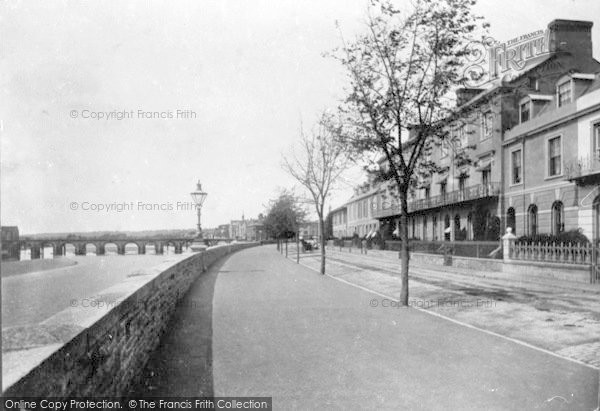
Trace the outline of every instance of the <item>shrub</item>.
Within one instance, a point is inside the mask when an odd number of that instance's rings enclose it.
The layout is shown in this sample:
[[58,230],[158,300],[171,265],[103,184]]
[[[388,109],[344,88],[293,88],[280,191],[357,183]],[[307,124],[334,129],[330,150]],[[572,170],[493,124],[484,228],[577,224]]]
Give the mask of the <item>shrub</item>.
[[563,243],[580,244],[584,245],[589,244],[589,240],[579,229],[562,232],[558,235],[548,234],[540,234],[529,236],[522,236],[518,238],[518,242],[529,244],[536,243],[556,243],[558,244]]

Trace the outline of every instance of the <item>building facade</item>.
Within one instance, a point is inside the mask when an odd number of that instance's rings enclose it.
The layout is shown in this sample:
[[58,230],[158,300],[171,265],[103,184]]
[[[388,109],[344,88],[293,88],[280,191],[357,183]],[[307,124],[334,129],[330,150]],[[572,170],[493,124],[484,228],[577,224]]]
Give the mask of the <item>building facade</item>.
[[506,133],[504,147],[507,176],[504,189],[507,208],[507,226],[513,227],[518,235],[559,234],[564,231],[579,230],[591,240],[598,238],[598,212],[600,173],[600,77],[599,73],[573,72],[561,76],[545,90],[539,90],[538,94],[524,97],[520,102],[521,111],[531,110],[530,116],[521,115],[520,124]]
[[317,221],[307,221],[299,224],[299,233],[300,237],[306,240],[309,239],[317,239],[320,237],[319,222]]
[[14,226],[2,226],[0,229],[1,236],[2,252],[2,261],[15,261],[20,260],[20,240],[18,227]]
[[[600,149],[598,76],[600,63],[592,57],[591,22],[555,20],[548,24],[546,52],[528,59],[523,69],[510,76],[490,82],[483,88],[465,88],[457,90],[457,105],[454,115],[447,125],[447,137],[425,153],[425,160],[438,166],[437,172],[420,174],[408,198],[408,224],[409,238],[423,240],[497,240],[506,227],[514,228],[517,235],[560,232],[579,228],[591,239],[599,230],[596,216],[598,183],[597,176]],[[374,225],[386,239],[397,237],[400,216],[395,194],[385,182],[363,189],[333,213],[334,236],[338,233],[368,235]]]
[[332,236],[336,238],[345,238],[350,236],[348,228],[348,210],[346,205],[344,205],[330,211],[329,216],[331,220],[331,224]]

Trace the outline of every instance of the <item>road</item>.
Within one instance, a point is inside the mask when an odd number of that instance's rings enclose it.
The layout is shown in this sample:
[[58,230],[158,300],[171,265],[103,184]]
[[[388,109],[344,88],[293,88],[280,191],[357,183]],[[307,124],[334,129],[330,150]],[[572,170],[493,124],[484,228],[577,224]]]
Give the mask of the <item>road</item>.
[[270,247],[259,247],[238,252],[213,269],[193,287],[176,313],[169,332],[145,372],[147,378],[137,392],[141,395],[273,396],[274,409],[543,409],[595,409],[598,397],[598,375],[596,370],[411,308],[381,307],[381,297],[368,291],[324,276],[284,258]]
[[98,256],[60,257],[77,261],[76,265],[49,270],[34,272],[6,277],[1,279],[2,293],[2,329],[14,326],[36,324],[69,307],[73,300],[81,300],[115,284],[124,279],[131,272],[159,264],[169,257],[157,255],[110,255],[102,257]]

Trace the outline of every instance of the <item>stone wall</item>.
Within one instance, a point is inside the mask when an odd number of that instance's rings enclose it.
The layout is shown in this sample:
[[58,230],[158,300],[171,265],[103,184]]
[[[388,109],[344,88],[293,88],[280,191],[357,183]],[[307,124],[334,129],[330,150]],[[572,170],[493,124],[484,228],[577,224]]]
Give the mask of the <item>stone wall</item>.
[[62,311],[40,325],[47,331],[60,337],[62,343],[3,353],[3,396],[47,397],[112,396],[122,396],[135,382],[166,329],[177,303],[185,294],[191,285],[204,270],[220,258],[232,252],[256,245],[252,243],[216,246],[190,256],[178,256],[174,260],[148,270],[134,272],[128,279],[102,292],[94,298],[96,307],[73,307]]

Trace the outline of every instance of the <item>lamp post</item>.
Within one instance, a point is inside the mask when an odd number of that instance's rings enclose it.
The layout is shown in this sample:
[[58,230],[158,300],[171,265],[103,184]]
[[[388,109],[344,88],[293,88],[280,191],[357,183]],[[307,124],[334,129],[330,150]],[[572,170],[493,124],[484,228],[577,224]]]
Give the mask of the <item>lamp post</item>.
[[190,193],[193,200],[196,205],[198,220],[197,227],[198,225],[198,233],[196,238],[191,245],[191,249],[194,251],[201,251],[207,248],[205,244],[204,245],[201,224],[201,209],[204,202],[207,196],[207,193],[202,191],[201,184],[199,180],[197,184],[196,190]]

